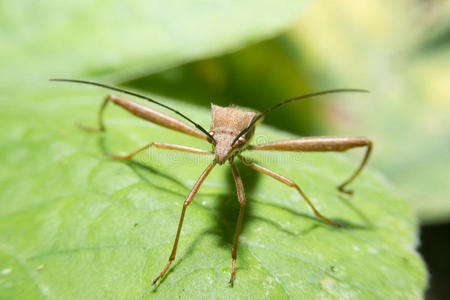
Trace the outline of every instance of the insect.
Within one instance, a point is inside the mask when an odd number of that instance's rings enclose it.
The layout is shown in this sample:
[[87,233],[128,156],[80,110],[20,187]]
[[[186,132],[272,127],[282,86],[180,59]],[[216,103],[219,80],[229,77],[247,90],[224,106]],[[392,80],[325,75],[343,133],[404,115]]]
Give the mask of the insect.
[[307,137],[274,142],[258,145],[250,145],[249,142],[254,134],[256,125],[261,121],[266,114],[288,103],[304,99],[333,93],[350,92],[367,92],[366,90],[356,89],[340,89],[328,90],[304,95],[283,101],[271,107],[262,113],[245,111],[236,107],[222,107],[212,104],[212,118],[211,127],[208,131],[185,115],[170,107],[151,98],[118,88],[98,83],[88,81],[67,79],[49,79],[53,81],[71,82],[97,86],[144,99],[173,112],[192,124],[195,128],[179,120],[160,111],[127,99],[121,96],[111,94],[106,97],[98,112],[98,128],[83,128],[89,131],[104,131],[103,114],[105,107],[109,102],[113,102],[138,117],[165,127],[209,142],[212,146],[211,151],[203,150],[181,145],[157,142],[152,142],[134,152],[124,156],[108,154],[112,159],[129,160],[139,153],[151,147],[184,152],[201,155],[214,155],[216,156],[199,177],[184,202],[174,243],[168,262],[161,272],[153,281],[153,286],[165,275],[175,258],[179,240],[187,207],[191,204],[201,185],[216,165],[230,164],[235,182],[240,209],[236,227],[232,251],[232,268],[229,283],[233,285],[236,273],[237,248],[241,224],[246,203],[246,198],[242,181],[238,170],[234,163],[235,158],[239,159],[246,165],[257,171],[269,176],[296,190],[311,208],[317,217],[331,225],[340,226],[340,224],[326,217],[320,213],[299,186],[293,181],[246,158],[241,155],[243,151],[302,151],[306,152],[315,151],[321,152],[330,151],[344,151],[357,147],[366,147],[366,151],[363,159],[356,171],[337,188],[343,193],[352,194],[346,187],[361,171],[366,164],[372,150],[372,142],[364,137]]

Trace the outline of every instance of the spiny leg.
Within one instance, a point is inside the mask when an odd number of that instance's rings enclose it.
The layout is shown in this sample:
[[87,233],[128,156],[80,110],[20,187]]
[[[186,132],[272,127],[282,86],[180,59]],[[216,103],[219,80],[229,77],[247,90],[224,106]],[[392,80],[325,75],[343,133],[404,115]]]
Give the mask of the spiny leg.
[[245,206],[246,202],[246,198],[242,181],[241,177],[237,168],[231,160],[230,163],[235,181],[240,207],[239,215],[236,227],[234,242],[232,252],[232,269],[229,284],[233,285],[234,280],[235,278],[236,268],[237,248],[241,225],[244,213]]
[[180,218],[177,232],[172,251],[167,264],[162,271],[153,281],[154,286],[160,279],[164,277],[176,255],[177,247],[180,235],[187,206],[191,203],[194,197],[197,193],[201,185],[209,174],[213,168],[216,164],[216,160],[213,160],[210,165],[206,168],[199,178],[195,184],[184,202]]
[[248,150],[264,150],[287,151],[321,152],[333,151],[334,152],[340,152],[357,147],[367,147],[365,155],[360,165],[353,175],[338,187],[340,191],[351,195],[353,191],[345,189],[348,184],[354,180],[364,167],[370,155],[372,148],[372,142],[364,137],[307,137],[303,138],[275,142],[259,145],[252,145],[248,147]]
[[127,155],[117,155],[106,153],[106,154],[112,158],[122,160],[129,160],[141,152],[153,146],[153,147],[157,148],[162,149],[174,150],[188,153],[204,155],[208,155],[212,154],[212,152],[205,150],[180,145],[165,143],[156,142],[152,142],[137,150]]
[[262,173],[267,175],[285,184],[290,187],[295,188],[312,209],[315,215],[327,223],[340,227],[342,226],[340,224],[324,216],[317,210],[309,199],[306,195],[295,182],[281,175],[270,170],[251,161],[247,159],[240,155],[238,157],[243,161],[245,165],[249,166],[255,170]]

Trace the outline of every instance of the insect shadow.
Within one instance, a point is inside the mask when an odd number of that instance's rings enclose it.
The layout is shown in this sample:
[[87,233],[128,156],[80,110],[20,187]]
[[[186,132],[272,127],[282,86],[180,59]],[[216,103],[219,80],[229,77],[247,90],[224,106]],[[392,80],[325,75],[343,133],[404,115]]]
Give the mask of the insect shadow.
[[[170,175],[160,171],[148,164],[144,164],[136,160],[122,161],[110,159],[115,162],[124,164],[131,168],[132,171],[144,182],[151,187],[168,193],[177,195],[178,196],[185,197],[186,193],[185,191],[177,193],[170,189],[165,188],[161,185],[155,184],[150,181],[145,175],[142,171],[151,173],[165,179],[170,181],[181,187],[185,190],[189,190],[189,188],[176,178]],[[98,141],[98,145],[102,153],[107,153],[108,151],[106,146],[106,142],[104,137],[99,137]]]
[[364,229],[369,230],[374,228],[374,226],[371,220],[359,209],[355,206],[354,202],[350,201],[349,201],[348,197],[345,197],[341,195],[337,196],[341,202],[345,204],[348,208],[355,212],[356,214],[360,219],[363,223],[364,224],[358,224],[339,218],[335,218],[336,220],[342,224],[344,228],[351,229]]
[[[217,244],[221,247],[228,246],[232,247],[235,234],[236,225],[238,218],[240,207],[236,192],[235,182],[231,170],[227,174],[226,182],[228,187],[227,193],[220,196],[217,205],[216,210],[218,214],[217,218],[217,222],[214,228],[210,230],[218,236]],[[254,209],[254,201],[249,197],[255,190],[256,186],[261,174],[252,171],[249,167],[245,167],[239,160],[236,164],[239,169],[243,180],[244,188],[247,198],[244,214],[241,225],[241,232],[244,233]]]

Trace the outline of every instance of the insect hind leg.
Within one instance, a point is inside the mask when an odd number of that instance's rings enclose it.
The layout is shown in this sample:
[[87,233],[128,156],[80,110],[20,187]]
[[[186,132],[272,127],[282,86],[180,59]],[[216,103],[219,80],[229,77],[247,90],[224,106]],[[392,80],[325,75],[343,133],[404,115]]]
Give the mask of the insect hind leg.
[[109,94],[104,100],[98,111],[98,127],[92,127],[86,126],[82,123],[78,123],[77,126],[81,129],[87,132],[104,132],[106,129],[104,125],[103,118],[103,113],[108,103],[108,102],[113,101],[115,96],[111,94]]

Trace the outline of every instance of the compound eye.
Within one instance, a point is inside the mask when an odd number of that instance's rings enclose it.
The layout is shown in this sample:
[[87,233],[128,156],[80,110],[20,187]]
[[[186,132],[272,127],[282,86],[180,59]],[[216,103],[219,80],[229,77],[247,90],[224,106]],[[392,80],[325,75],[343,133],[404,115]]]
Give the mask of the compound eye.
[[[211,137],[208,137],[208,141],[215,145],[216,143],[215,139],[214,141],[214,136],[215,132],[214,131],[210,131],[209,134]],[[212,140],[211,138],[212,136]]]
[[241,138],[240,136],[237,142],[238,145],[240,146],[245,144],[246,140],[242,135]]

